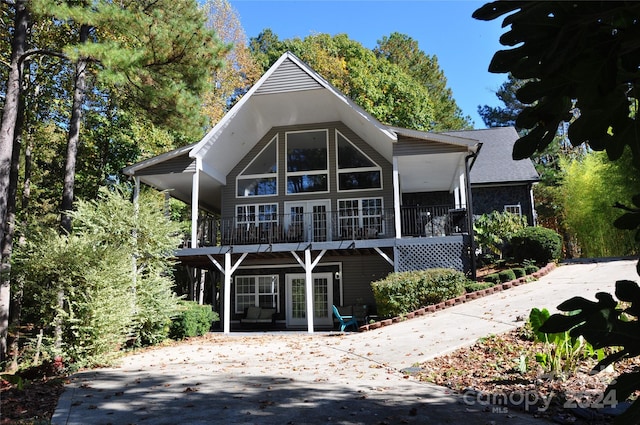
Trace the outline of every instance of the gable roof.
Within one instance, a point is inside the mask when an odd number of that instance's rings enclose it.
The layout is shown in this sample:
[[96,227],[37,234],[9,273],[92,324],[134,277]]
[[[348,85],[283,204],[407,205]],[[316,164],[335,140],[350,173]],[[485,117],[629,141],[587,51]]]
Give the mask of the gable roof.
[[[399,140],[411,139],[424,145],[421,152],[414,156],[404,155],[398,160],[407,188],[412,180],[423,182],[424,164],[419,161],[427,157],[434,162],[432,172],[436,166],[450,171],[461,164],[461,155],[478,149],[479,143],[453,135],[414,131],[388,126],[381,123],[333,86],[305,63],[290,52],[286,52],[275,63],[199,142],[132,165],[123,170],[125,174],[140,176],[142,182],[161,190],[170,190],[173,197],[190,203],[192,194],[193,172],[198,171],[199,191],[207,195],[199,198],[201,208],[214,212],[220,210],[222,187],[228,184],[226,177],[271,128],[293,125],[342,122],[391,163]],[[426,145],[440,145],[435,152],[427,150]],[[432,184],[444,185],[443,181],[431,178]]]
[[470,172],[470,181],[472,185],[477,185],[517,183],[531,183],[539,180],[539,175],[530,159],[512,160],[513,145],[519,136],[514,127],[493,127],[495,128],[472,130],[447,132],[443,134],[474,139],[482,143],[482,148]]

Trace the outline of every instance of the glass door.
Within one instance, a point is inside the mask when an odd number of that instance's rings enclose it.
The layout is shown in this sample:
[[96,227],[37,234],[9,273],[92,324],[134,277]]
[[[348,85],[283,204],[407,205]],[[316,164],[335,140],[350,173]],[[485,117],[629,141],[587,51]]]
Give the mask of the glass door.
[[[318,273],[313,275],[313,292],[314,326],[318,326],[329,327],[333,326],[332,308],[333,300],[333,277],[332,273]],[[286,277],[287,287],[287,298],[286,319],[288,327],[307,327],[306,304],[305,281],[305,274],[291,274]]]
[[309,242],[321,242],[331,240],[330,203],[329,199],[319,201],[311,201],[289,202],[285,203],[285,224],[289,242],[298,242],[302,241]]

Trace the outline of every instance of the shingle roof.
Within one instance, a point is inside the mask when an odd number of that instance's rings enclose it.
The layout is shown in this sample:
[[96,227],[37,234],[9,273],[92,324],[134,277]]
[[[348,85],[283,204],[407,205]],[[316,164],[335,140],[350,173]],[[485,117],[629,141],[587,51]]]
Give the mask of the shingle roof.
[[512,154],[514,143],[519,137],[514,127],[494,127],[496,128],[462,131],[445,132],[445,134],[479,140],[482,146],[470,173],[471,184],[507,183],[518,182],[533,182],[539,180],[539,175],[530,159],[518,160],[512,160]]

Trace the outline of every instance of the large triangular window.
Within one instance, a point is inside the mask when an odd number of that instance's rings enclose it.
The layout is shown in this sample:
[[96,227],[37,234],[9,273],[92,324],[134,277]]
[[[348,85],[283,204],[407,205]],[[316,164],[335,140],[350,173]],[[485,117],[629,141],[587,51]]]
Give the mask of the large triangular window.
[[277,195],[277,135],[267,145],[247,166],[240,174],[237,178],[237,197],[249,197]]
[[338,190],[342,191],[365,190],[378,189],[382,188],[381,171],[381,167],[372,160],[345,137],[341,133],[336,131],[336,137],[338,164]]

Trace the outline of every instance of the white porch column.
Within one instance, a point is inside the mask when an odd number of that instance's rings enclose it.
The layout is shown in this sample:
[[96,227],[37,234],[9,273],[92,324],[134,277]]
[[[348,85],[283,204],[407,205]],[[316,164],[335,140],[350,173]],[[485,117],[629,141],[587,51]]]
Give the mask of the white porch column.
[[231,251],[225,253],[224,272],[224,283],[223,306],[223,313],[224,317],[223,322],[223,330],[224,334],[230,334],[230,320],[231,314],[230,310],[231,300],[230,301],[231,292],[230,288],[231,284],[231,277],[232,273],[231,268],[232,267],[231,260]]
[[465,173],[461,172],[459,180],[460,194],[460,206],[457,208],[467,208],[467,198],[466,189],[467,185]]
[[305,286],[306,308],[307,321],[308,329],[308,333],[314,333],[314,310],[313,306],[314,302],[313,293],[313,277],[312,272],[313,268],[311,258],[311,253],[310,249],[305,249]]
[[191,248],[197,248],[198,240],[198,220],[199,198],[199,191],[200,169],[201,162],[199,158],[196,158],[196,168],[194,173],[192,177],[192,188],[191,211]]
[[402,235],[401,222],[401,200],[400,187],[399,174],[398,161],[395,155],[392,160],[393,172],[393,185],[394,207],[394,220],[395,234],[397,239],[400,239]]

